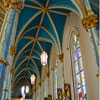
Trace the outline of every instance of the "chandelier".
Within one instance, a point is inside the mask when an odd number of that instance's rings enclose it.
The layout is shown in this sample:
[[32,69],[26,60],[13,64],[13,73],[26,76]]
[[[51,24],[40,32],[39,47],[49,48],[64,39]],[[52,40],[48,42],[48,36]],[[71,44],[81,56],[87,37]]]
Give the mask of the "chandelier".
[[26,92],[28,95],[29,91],[29,86],[26,86]]
[[34,84],[35,82],[35,75],[33,73],[31,76],[31,84]]
[[47,54],[44,50],[41,55],[41,64],[43,65],[47,65],[48,54],[47,56]]

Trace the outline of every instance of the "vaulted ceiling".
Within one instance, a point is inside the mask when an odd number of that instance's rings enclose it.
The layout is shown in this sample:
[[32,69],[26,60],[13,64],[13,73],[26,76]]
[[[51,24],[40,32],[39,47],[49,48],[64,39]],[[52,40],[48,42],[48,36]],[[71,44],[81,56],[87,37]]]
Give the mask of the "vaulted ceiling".
[[[75,2],[77,1],[72,0],[25,0],[24,7],[19,16],[17,29],[16,34],[15,45],[17,48],[16,55],[15,53],[14,60],[14,65],[15,69],[14,82],[15,84],[19,82],[20,80],[24,79],[28,81],[30,84],[30,75],[34,73],[36,76],[37,78],[37,75],[41,76],[41,72],[42,68],[40,58],[40,56],[43,50],[44,50],[47,52],[48,56],[48,62],[49,62],[50,52],[52,45],[56,47],[58,49],[59,53],[61,53],[62,47],[62,42],[64,27],[65,23],[67,19],[70,15],[70,12],[74,12],[78,14],[80,13],[75,5]],[[74,3],[72,2],[74,1]],[[48,64],[49,67],[49,63]]]
[[[40,55],[44,49],[47,52],[48,56],[48,61],[49,63],[49,59],[50,51],[53,44],[61,53],[62,43],[62,39],[63,35],[64,27],[66,21],[69,16],[70,12],[75,11],[73,12],[79,13],[78,9],[76,7],[71,0],[25,0],[25,3],[24,8],[21,12],[19,17],[17,30],[16,35],[15,46],[16,44],[17,50],[15,56],[14,67],[15,65],[15,73],[14,77],[15,81],[14,80],[15,84],[22,79],[25,79],[29,81],[30,83],[30,75],[34,73],[37,76],[38,73],[41,77],[41,70],[42,68],[40,60]],[[48,65],[49,67],[49,64]]]

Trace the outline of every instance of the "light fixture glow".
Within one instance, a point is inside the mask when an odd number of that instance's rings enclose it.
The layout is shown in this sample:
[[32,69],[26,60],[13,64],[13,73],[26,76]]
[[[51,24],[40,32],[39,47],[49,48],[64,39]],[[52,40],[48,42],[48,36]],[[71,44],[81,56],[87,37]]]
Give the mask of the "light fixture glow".
[[25,99],[25,92],[23,95],[23,99]]
[[34,84],[35,82],[35,75],[33,73],[31,76],[31,84]]
[[29,91],[29,86],[26,86],[26,92],[28,95]]
[[23,98],[20,99],[23,100]]
[[43,52],[41,55],[41,64],[43,65],[47,65],[47,61],[48,57],[47,53],[44,51]]

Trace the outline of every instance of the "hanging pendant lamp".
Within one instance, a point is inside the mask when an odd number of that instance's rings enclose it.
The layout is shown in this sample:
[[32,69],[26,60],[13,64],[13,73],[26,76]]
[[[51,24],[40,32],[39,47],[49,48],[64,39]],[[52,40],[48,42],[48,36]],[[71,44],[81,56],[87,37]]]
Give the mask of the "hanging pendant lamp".
[[29,91],[29,86],[26,86],[26,92],[28,95]]
[[34,84],[35,82],[35,75],[33,73],[31,76],[31,84]]
[[47,56],[47,54],[44,50],[41,55],[41,63],[43,66],[47,65],[48,54]]

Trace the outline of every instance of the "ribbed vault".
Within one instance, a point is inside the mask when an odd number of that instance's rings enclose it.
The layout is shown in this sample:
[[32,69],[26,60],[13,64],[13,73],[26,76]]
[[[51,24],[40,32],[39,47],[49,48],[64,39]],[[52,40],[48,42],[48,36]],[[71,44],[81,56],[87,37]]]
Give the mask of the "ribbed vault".
[[[41,70],[42,68],[40,60],[40,56],[43,50],[44,50],[48,53],[48,58],[50,54],[50,52],[52,45],[56,47],[58,50],[60,55],[62,48],[62,41],[63,33],[65,22],[70,15],[70,11],[71,13],[72,11],[78,14],[79,16],[79,12],[77,8],[71,0],[25,0],[25,6],[23,10],[21,12],[19,17],[17,30],[16,34],[15,45],[17,49],[14,59],[13,66],[15,67],[14,82],[16,85],[20,80],[24,79],[30,82],[30,75],[33,73],[37,76],[41,77]],[[49,62],[49,58],[48,59],[48,63]],[[49,67],[49,64],[48,65]]]

